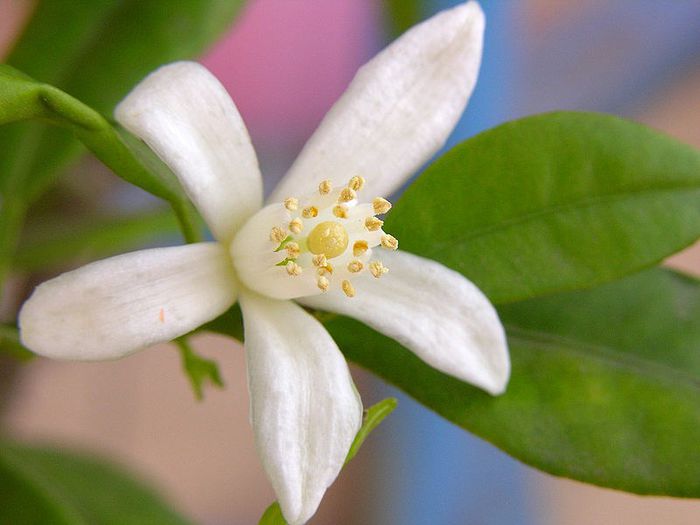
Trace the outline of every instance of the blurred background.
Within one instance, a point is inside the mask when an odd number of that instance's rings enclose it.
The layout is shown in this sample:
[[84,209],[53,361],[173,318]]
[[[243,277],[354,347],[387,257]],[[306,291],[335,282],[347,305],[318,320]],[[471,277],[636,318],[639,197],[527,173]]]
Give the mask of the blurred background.
[[[207,390],[204,402],[195,402],[175,348],[163,345],[111,363],[64,363],[38,359],[24,366],[3,403],[2,424],[8,433],[25,441],[60,444],[113,458],[155,485],[172,504],[199,524],[254,524],[273,497],[256,456],[247,417],[248,404],[243,353],[228,339],[204,335],[194,342],[201,353],[220,362],[226,390]],[[700,148],[700,0],[576,0],[483,0],[488,22],[482,73],[471,103],[450,144],[511,118],[556,109],[583,109],[615,113],[647,124]],[[353,372],[366,405],[392,394],[400,398],[399,407],[371,438],[330,491],[312,524],[488,525],[700,524],[700,502],[640,497],[600,489],[538,473],[444,421],[357,368]],[[342,92],[358,67],[390,40],[391,28],[384,4],[376,0],[250,0],[228,32],[201,59],[225,84],[248,125],[269,190],[284,172],[331,104]],[[103,174],[107,206],[143,207],[153,204],[142,192],[115,181],[96,161],[84,158],[63,183],[77,189],[83,177]],[[29,0],[0,0],[0,58],[7,54],[33,8]],[[700,274],[700,251],[691,249],[668,263]],[[419,5],[421,19],[455,3],[448,0],[426,0]]]

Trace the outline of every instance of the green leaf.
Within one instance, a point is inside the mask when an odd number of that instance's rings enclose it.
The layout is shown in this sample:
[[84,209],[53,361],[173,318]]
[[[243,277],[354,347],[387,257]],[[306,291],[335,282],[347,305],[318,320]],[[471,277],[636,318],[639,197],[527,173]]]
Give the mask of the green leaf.
[[194,392],[196,399],[203,400],[203,388],[206,383],[209,383],[220,388],[225,387],[219,371],[218,365],[215,361],[204,358],[195,353],[185,337],[175,340],[180,351],[183,369],[188,377]]
[[[353,459],[366,439],[373,430],[377,428],[382,421],[396,408],[398,401],[396,398],[387,398],[364,410],[363,422],[361,427],[352,443],[345,461],[346,464]],[[266,510],[259,521],[259,525],[286,525],[287,523],[282,514],[281,508],[277,502],[273,502]]]
[[406,191],[387,218],[386,229],[400,239],[402,248],[445,264],[475,281],[494,303],[503,303],[601,284],[649,267],[694,242],[700,235],[700,152],[640,125],[611,116],[587,113],[560,112],[524,118],[497,127],[462,143],[437,160]]
[[700,498],[700,478],[696,475],[700,456],[700,285],[697,281],[662,270],[653,270],[595,289],[517,303],[500,309],[507,329],[512,361],[512,378],[505,395],[496,398],[429,367],[397,343],[350,319],[337,317],[325,325],[348,358],[389,381],[447,419],[485,439],[525,463],[552,474],[635,493]]
[[104,218],[97,217],[83,218],[72,223],[43,220],[39,228],[28,229],[13,261],[15,268],[27,271],[34,271],[68,264],[79,258],[83,260],[95,260],[131,250],[149,243],[162,240],[164,236],[177,236],[178,226],[173,214],[169,209],[144,212],[127,216]]
[[345,461],[346,464],[353,459],[366,439],[372,431],[376,429],[385,418],[394,411],[399,401],[395,398],[386,398],[365,410],[362,425],[351,446]]
[[275,501],[266,509],[259,522],[259,525],[287,525],[287,521],[285,520],[278,502]]
[[147,523],[151,525],[185,525],[187,521],[170,510],[162,500],[142,484],[131,479],[118,469],[94,459],[50,449],[34,448],[3,442],[0,446],[0,522],[15,525],[51,524],[56,525],[138,525]]

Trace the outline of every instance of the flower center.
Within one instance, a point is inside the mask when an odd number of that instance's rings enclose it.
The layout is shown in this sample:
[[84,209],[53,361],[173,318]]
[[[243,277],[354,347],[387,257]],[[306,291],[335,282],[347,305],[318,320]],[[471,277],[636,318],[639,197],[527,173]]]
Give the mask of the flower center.
[[[383,230],[383,221],[377,217],[388,212],[392,204],[378,196],[370,202],[360,203],[358,196],[365,183],[363,177],[355,176],[343,187],[334,189],[330,180],[321,181],[315,193],[300,198],[289,197],[282,203],[269,205],[249,220],[237,236],[232,246],[232,255],[240,278],[252,289],[275,298],[295,298],[334,290],[353,298],[356,294],[356,287],[364,281],[383,277],[389,270],[375,255],[380,249],[397,250],[398,241]],[[258,235],[261,230],[269,232],[269,242]]]
[[313,228],[306,240],[309,251],[314,254],[318,255],[323,254],[328,259],[333,259],[343,254],[348,246],[349,240],[348,233],[341,223],[334,221],[324,221]]

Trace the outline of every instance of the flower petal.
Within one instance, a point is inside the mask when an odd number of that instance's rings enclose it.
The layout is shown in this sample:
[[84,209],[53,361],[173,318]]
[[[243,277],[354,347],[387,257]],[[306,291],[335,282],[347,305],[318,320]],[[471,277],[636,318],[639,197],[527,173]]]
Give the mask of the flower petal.
[[60,359],[94,360],[117,358],[156,343],[168,341],[185,334],[227,310],[235,300],[238,288],[227,252],[217,243],[201,243],[183,246],[143,250],[102,260],[61,275],[37,287],[20,312],[19,321],[22,343],[37,354]]
[[341,469],[350,446],[361,425],[362,406],[344,358],[329,335],[318,321],[292,302],[273,300],[246,292],[240,298],[244,316],[245,341],[251,402],[251,415],[258,451],[280,503],[284,516],[291,525],[304,523],[314,514],[327,487],[334,481]]
[[146,142],[176,174],[187,193],[204,217],[216,238],[227,243],[241,224],[262,205],[262,181],[256,156],[247,131],[240,114],[224,88],[206,68],[195,62],[178,62],[160,68],[140,82],[115,110],[115,117],[124,127]]
[[475,85],[481,59],[484,24],[483,12],[475,1],[442,12],[411,29],[360,69],[345,93],[331,109],[290,170],[272,194],[269,203],[315,188],[322,179],[329,179],[336,185],[346,184],[354,174],[366,178],[366,194],[372,197],[389,195],[441,148],[460,117]]
[[494,395],[504,392],[510,373],[510,364],[504,331],[495,310],[480,290],[460,274],[436,262],[405,252],[387,252],[380,255],[390,272],[379,279],[366,275],[353,282],[357,294],[350,300],[335,290],[326,294],[300,299],[299,302],[312,307],[342,314],[358,319],[382,333],[395,339],[434,368],[480,387]]

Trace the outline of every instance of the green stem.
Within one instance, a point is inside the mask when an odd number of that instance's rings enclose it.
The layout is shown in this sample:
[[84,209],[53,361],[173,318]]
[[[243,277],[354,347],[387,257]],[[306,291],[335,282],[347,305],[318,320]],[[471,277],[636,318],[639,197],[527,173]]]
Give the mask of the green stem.
[[171,205],[179,224],[180,229],[184,238],[187,243],[193,243],[202,242],[204,239],[196,213],[188,201],[180,200],[171,203]]

